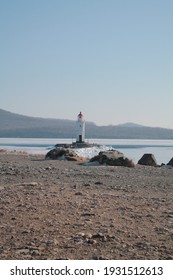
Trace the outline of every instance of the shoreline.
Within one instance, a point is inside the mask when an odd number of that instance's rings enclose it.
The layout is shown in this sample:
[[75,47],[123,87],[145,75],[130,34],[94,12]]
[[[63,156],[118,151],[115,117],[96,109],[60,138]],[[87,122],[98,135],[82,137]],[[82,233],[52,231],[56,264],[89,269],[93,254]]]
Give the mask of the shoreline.
[[[170,140],[158,140],[136,139],[88,139],[89,144],[97,143],[98,145],[112,147],[117,150],[123,153],[127,157],[137,163],[140,158],[146,153],[152,153],[155,157],[158,164],[161,165],[162,163],[167,164],[170,160],[173,155],[173,142]],[[0,145],[0,149],[13,150],[20,151],[22,150],[29,153],[34,154],[45,154],[51,149],[53,149],[56,144],[65,143],[68,145],[71,145],[73,139],[54,139],[40,138],[42,139],[28,138],[24,139],[18,138],[13,139],[9,138],[1,138]]]
[[76,162],[53,160],[45,160],[43,155],[0,153],[0,214],[1,218],[0,235],[0,259],[103,259],[173,259],[173,169],[160,168],[138,165],[134,168],[111,166],[83,166]]
[[[17,155],[15,156],[25,155],[27,156],[44,157],[44,160],[53,160],[53,159],[49,158],[46,159],[46,154],[49,152],[47,151],[44,153],[33,153],[22,150],[14,150],[0,149],[0,156],[1,154],[6,155]],[[83,163],[81,162],[87,163],[90,159],[90,158],[85,156],[79,155],[79,159],[78,163]],[[158,165],[154,168],[159,167],[172,168],[172,166],[169,166],[168,163],[169,161],[166,163],[156,164]],[[134,161],[134,163],[136,166],[139,165],[136,161],[136,164]],[[172,161],[173,157],[169,159]],[[54,159],[55,160],[62,160],[60,159]],[[55,148],[59,147],[60,146],[56,146]],[[81,149],[83,148],[79,148],[77,149]],[[128,159],[131,160],[131,158]],[[75,147],[74,150],[76,149]]]

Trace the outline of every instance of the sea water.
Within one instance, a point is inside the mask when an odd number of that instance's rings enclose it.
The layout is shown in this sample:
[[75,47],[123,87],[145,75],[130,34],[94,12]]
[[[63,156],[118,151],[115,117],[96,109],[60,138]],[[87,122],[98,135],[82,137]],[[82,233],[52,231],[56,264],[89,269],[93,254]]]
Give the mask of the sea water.
[[[131,139],[88,139],[87,142],[102,145],[98,148],[99,147],[84,148],[79,150],[78,153],[81,156],[88,157],[90,158],[96,155],[102,150],[115,149],[123,153],[127,157],[137,163],[140,158],[146,153],[152,153],[155,157],[158,164],[164,163],[168,163],[173,156],[173,140],[153,140]],[[64,143],[71,144],[75,139],[45,138],[0,138],[0,149],[3,149],[13,151],[20,151],[35,154],[41,154],[45,155],[47,152],[53,148],[55,144]]]

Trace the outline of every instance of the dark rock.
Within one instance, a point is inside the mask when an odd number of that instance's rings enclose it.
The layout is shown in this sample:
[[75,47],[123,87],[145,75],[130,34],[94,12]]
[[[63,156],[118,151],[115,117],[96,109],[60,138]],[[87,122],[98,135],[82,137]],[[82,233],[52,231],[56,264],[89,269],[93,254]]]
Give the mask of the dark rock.
[[112,150],[110,151],[100,152],[99,155],[96,156],[90,159],[90,162],[98,161],[101,164],[105,164],[113,166],[120,166],[131,167],[135,167],[135,165],[132,160],[130,160],[124,156],[124,154],[116,150]]
[[153,166],[157,166],[157,163],[155,158],[153,154],[144,154],[140,160],[139,159],[138,164],[142,165]]
[[104,184],[102,182],[98,181],[94,183],[97,185],[99,185]]
[[83,195],[83,193],[81,192],[76,192],[75,195]]
[[64,154],[64,151],[60,149],[56,149],[56,148],[51,150],[46,154],[45,158],[48,159],[56,159]]
[[71,150],[73,149],[60,148],[56,148],[51,150],[46,154],[45,158],[48,159],[58,159],[64,156],[65,159],[70,160],[70,157],[77,157],[77,154],[73,151]]
[[108,260],[108,259],[102,256],[95,256],[94,254],[93,259],[94,260]]
[[166,164],[173,167],[173,158]]
[[100,158],[99,154],[95,156],[90,159],[90,162],[94,162],[98,161],[99,163],[99,158]]

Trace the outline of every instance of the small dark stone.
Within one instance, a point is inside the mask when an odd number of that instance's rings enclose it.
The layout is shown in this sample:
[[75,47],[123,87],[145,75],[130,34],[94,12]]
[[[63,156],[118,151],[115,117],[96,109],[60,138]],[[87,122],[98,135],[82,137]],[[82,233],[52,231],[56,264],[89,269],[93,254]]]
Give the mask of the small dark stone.
[[83,193],[81,192],[76,192],[75,195],[83,195]]
[[97,185],[99,185],[104,184],[102,182],[98,181],[94,183]]

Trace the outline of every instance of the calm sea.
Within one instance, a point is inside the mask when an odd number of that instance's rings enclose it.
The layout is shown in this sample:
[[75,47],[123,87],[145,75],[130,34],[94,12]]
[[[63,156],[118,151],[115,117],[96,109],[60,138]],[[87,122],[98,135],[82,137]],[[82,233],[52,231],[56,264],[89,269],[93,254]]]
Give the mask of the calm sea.
[[[87,141],[90,143],[94,143],[99,144],[105,146],[109,146],[120,151],[124,153],[124,155],[136,162],[141,158],[144,153],[150,153],[154,154],[158,164],[164,163],[168,163],[168,162],[173,156],[173,140],[144,140],[138,139],[140,140],[134,139],[88,139]],[[60,143],[71,143],[76,139],[59,139],[52,138],[54,139],[44,138],[0,138],[0,149],[12,150],[19,151],[24,151],[29,153],[38,154],[45,154],[51,149],[52,149],[55,144]]]

